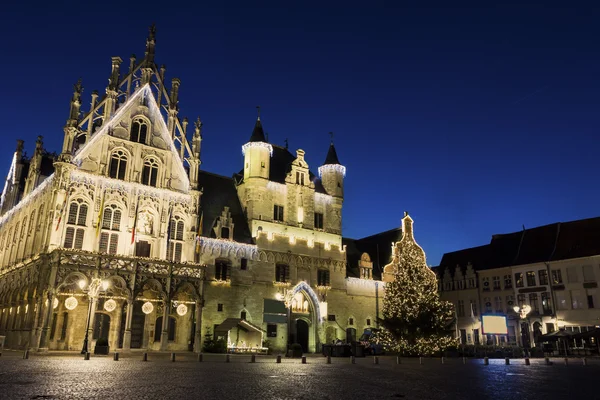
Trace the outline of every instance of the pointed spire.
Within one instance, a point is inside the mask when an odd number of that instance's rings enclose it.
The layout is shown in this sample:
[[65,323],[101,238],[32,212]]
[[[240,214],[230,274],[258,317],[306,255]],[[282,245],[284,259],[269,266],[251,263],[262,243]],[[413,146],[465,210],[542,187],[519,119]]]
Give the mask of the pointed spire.
[[333,139],[333,132],[329,132],[331,139],[330,145],[325,161],[323,165],[341,165],[338,158],[336,150],[334,146]]
[[260,106],[257,106],[257,119],[250,139],[249,142],[268,142],[268,141],[265,136],[265,135],[260,119]]
[[146,66],[150,66],[154,61],[155,48],[156,38],[156,26],[154,22],[149,29],[149,33],[148,37],[146,41],[146,46],[145,57],[144,61],[146,64]]
[[82,82],[81,77],[74,86],[73,94],[70,105],[70,114],[67,123],[70,126],[76,126],[79,118],[80,109],[81,105],[81,95],[83,91]]

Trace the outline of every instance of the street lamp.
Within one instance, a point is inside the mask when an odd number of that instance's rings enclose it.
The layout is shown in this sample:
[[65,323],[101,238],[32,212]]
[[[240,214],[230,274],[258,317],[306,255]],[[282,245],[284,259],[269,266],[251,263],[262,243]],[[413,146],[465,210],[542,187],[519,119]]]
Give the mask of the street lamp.
[[86,287],[86,280],[80,280],[78,284],[82,291],[88,295],[88,314],[87,319],[85,336],[82,349],[81,354],[85,354],[88,352],[88,348],[89,328],[94,300],[96,300],[101,290],[106,291],[109,285],[109,281],[97,278],[93,278],[90,284]]
[[518,306],[513,307],[513,309],[520,317],[520,319],[525,319],[527,315],[531,311],[531,307],[529,305],[525,305],[520,307]]

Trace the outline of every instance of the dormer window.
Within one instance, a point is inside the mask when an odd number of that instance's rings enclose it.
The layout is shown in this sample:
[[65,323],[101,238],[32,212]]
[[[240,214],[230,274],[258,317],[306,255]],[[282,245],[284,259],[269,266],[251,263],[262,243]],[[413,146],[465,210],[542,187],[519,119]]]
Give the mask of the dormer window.
[[134,142],[145,144],[146,142],[148,130],[149,126],[147,121],[141,118],[135,118],[132,123],[130,135],[130,140]]
[[296,174],[296,184],[303,185],[305,184],[305,177],[304,179],[305,174],[301,172],[297,171]]

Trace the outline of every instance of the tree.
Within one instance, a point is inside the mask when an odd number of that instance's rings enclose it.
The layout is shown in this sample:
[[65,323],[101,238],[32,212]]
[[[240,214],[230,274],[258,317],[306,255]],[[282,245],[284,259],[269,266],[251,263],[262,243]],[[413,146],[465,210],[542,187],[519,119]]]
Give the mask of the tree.
[[393,251],[392,262],[384,268],[385,293],[383,304],[382,317],[379,321],[382,328],[374,334],[374,340],[384,345],[388,350],[399,352],[406,355],[432,355],[456,345],[456,339],[452,339],[452,326],[454,322],[454,312],[452,303],[440,300],[437,288],[437,281],[435,275],[426,264],[425,254],[421,247],[414,240],[412,228],[413,221],[406,212],[403,221],[403,235],[401,240],[393,245]]

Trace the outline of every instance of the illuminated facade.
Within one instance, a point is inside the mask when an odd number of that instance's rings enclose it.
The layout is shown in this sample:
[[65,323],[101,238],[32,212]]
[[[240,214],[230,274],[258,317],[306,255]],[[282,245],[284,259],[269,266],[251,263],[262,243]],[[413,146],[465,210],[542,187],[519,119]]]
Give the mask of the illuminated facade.
[[[457,334],[463,344],[516,344],[533,347],[541,344],[538,340],[539,336],[561,329],[571,332],[587,331],[600,323],[600,300],[597,287],[600,276],[600,246],[592,239],[600,234],[600,217],[543,226],[508,234],[494,235],[490,243],[486,245],[444,254],[439,267],[434,268],[437,275],[442,299],[454,302],[457,312]],[[481,319],[482,314],[505,315],[508,322],[508,336],[484,335]],[[524,309],[527,305],[531,310],[523,316],[513,308]]]
[[41,349],[81,350],[88,325],[91,352],[96,339],[107,339],[111,349],[200,350],[207,330],[221,337],[226,325],[240,332],[249,327],[257,328],[267,343],[247,343],[226,334],[231,347],[264,347],[283,352],[290,343],[300,343],[308,353],[318,351],[321,343],[357,339],[365,328],[375,326],[385,283],[377,280],[390,257],[392,242],[399,240],[399,230],[360,240],[342,239],[341,222],[345,168],[339,161],[332,142],[318,176],[312,174],[301,149],[292,154],[287,148],[267,142],[259,115],[249,142],[243,145],[244,165],[231,179],[200,170],[202,122],[198,119],[188,133],[188,120],[178,118],[179,79],[171,79],[170,90],[166,87],[165,68],[154,63],[155,33],[151,27],[144,58],[138,62],[133,56],[124,70],[120,57],[113,57],[111,73],[105,97],[92,92],[90,110],[81,117],[82,83],[75,84],[61,154],[46,153],[40,136],[31,159],[23,156],[23,142],[19,141],[0,203],[0,335],[6,336],[6,347]]

